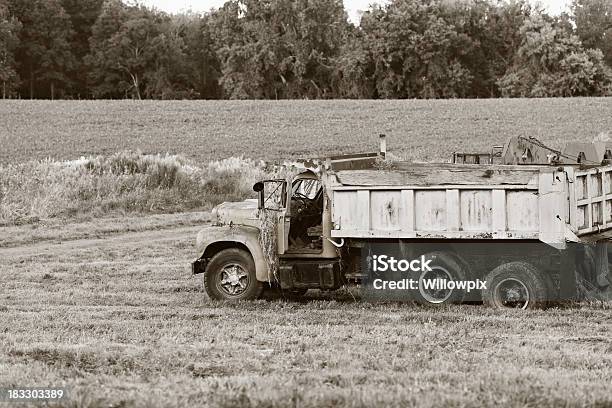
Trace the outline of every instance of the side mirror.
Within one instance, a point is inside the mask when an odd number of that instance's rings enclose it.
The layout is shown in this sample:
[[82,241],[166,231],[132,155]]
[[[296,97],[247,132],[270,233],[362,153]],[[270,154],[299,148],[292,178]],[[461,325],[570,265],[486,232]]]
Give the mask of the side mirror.
[[264,183],[262,182],[258,182],[254,184],[253,189],[254,191],[258,193],[258,208],[259,210],[263,209],[264,205]]

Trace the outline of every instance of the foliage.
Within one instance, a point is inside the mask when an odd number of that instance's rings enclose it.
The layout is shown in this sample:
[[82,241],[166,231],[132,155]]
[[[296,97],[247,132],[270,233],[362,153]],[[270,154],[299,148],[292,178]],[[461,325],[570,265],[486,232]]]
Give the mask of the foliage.
[[12,165],[0,166],[0,224],[24,223],[34,220],[70,216],[83,213],[101,215],[115,212],[128,213],[145,213],[183,211],[196,208],[208,208],[221,202],[240,200],[253,194],[251,185],[264,176],[263,164],[255,161],[237,158],[211,162],[206,167],[199,167],[179,156],[173,155],[144,155],[139,152],[122,152],[107,156],[92,156],[71,161],[57,161],[49,159]]
[[[364,13],[358,27],[349,22],[341,0],[229,0],[219,9],[204,14],[184,13],[171,16],[138,3],[121,0],[0,0],[0,22],[0,75],[9,97],[13,89],[18,97],[43,98],[228,99],[435,98],[481,98],[523,95],[602,95],[608,93],[608,70],[612,65],[612,15],[609,0],[573,0],[571,14],[552,17],[526,0],[391,0],[384,6],[373,5]],[[545,55],[546,61],[538,62],[539,55]]]
[[0,91],[4,100],[16,88],[19,79],[16,71],[15,50],[19,44],[18,34],[21,28],[21,23],[14,17],[10,15],[6,0],[0,0],[0,83],[2,88]]
[[72,93],[77,97],[88,97],[87,67],[85,62],[85,58],[90,52],[89,40],[92,35],[92,27],[96,21],[101,11],[103,0],[61,0],[61,4],[64,9],[70,18],[73,31],[71,36],[68,40],[70,44],[70,48],[75,58],[75,65],[73,70],[70,74],[73,82],[73,86]]
[[601,50],[608,65],[612,67],[612,2],[609,0],[573,0],[572,5],[573,20],[576,26],[576,34],[581,40],[586,48],[598,49]]
[[221,82],[228,98],[254,98],[263,99],[296,98],[325,98],[332,92],[331,82],[334,60],[339,54],[350,25],[340,0],[265,0],[233,0],[227,2],[212,19],[220,56],[223,66]]
[[362,29],[365,35],[364,41],[372,56],[377,95],[384,98],[432,98],[465,97],[472,81],[472,75],[459,59],[466,49],[467,37],[463,36],[441,16],[445,7],[445,2],[435,0],[414,2],[401,0],[391,2],[385,9],[376,6],[362,18]]
[[69,17],[58,0],[8,0],[10,14],[18,19],[22,26],[19,37],[19,46],[16,51],[16,59],[18,63],[18,72],[23,81],[20,91],[32,98],[37,97],[51,98],[68,95],[72,84],[69,73],[75,68],[75,58],[70,46],[69,40],[73,34],[72,25]]
[[222,90],[219,81],[221,74],[221,65],[215,48],[215,44],[212,37],[212,29],[210,25],[211,18],[208,14],[201,17],[196,15],[184,15],[174,17],[174,22],[180,29],[185,46],[185,73],[187,81],[186,89],[188,89],[193,97],[201,99],[219,99],[222,95]]
[[473,1],[458,1],[450,3],[444,3],[443,16],[461,37],[463,50],[458,59],[464,67],[469,70],[472,80],[468,91],[468,95],[481,98],[494,97],[500,97],[500,92],[495,80],[502,76],[513,58],[521,42],[520,28],[532,12],[532,8],[526,0],[520,0],[506,3],[475,0]]
[[91,51],[88,61],[91,68],[91,77],[94,95],[98,97],[121,97],[128,94],[139,100],[144,97],[163,99],[176,95],[166,95],[174,92],[172,84],[183,56],[182,52],[184,45],[180,36],[173,26],[169,17],[163,13],[140,6],[124,6],[120,1],[108,1],[104,5],[100,16],[92,28]]
[[521,28],[522,42],[515,56],[513,63],[506,73],[498,82],[504,96],[537,97],[555,97],[605,95],[612,91],[612,69],[604,64],[601,50],[584,49],[578,37],[547,21],[541,16],[536,14],[530,17]]

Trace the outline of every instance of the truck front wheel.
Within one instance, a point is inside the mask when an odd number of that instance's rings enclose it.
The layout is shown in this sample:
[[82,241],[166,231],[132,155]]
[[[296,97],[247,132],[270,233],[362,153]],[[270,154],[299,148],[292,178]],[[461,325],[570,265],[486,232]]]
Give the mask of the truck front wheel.
[[252,300],[256,299],[260,296],[263,287],[261,283],[257,281],[254,262],[250,254],[242,249],[234,248],[229,248],[221,251],[214,256],[208,264],[204,276],[204,287],[210,299],[219,300]]
[[541,273],[533,265],[523,262],[511,262],[499,266],[489,273],[486,279],[486,288],[482,293],[483,302],[488,305],[497,308],[510,308],[531,309],[543,307],[550,299],[549,288],[553,285],[548,282],[549,278]]

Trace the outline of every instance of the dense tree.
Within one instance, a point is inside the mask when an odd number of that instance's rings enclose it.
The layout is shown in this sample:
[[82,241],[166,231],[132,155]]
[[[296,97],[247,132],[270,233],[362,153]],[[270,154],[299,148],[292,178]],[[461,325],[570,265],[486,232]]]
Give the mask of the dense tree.
[[0,75],[1,93],[3,99],[7,98],[11,93],[13,89],[17,88],[18,78],[16,68],[16,63],[14,53],[19,43],[18,34],[21,27],[20,22],[9,14],[8,5],[5,0],[0,0]]
[[93,97],[120,98],[125,96],[125,90],[131,86],[124,80],[125,72],[116,69],[116,66],[108,66],[104,53],[106,49],[110,47],[110,41],[114,34],[118,32],[122,26],[129,18],[129,12],[120,0],[106,0],[103,5],[100,13],[96,21],[92,27],[92,34],[89,39],[90,53],[86,56],[85,61],[88,67],[89,83],[91,87],[90,91]]
[[180,99],[194,97],[195,93],[190,83],[189,73],[186,56],[186,47],[181,27],[173,23],[169,17],[162,14],[163,23],[158,25],[159,30],[150,42],[150,55],[154,62],[150,64],[144,73],[145,97],[157,99]]
[[341,0],[231,0],[212,18],[216,43],[220,45],[218,50],[222,65],[221,83],[228,98],[323,98],[332,95],[332,75],[335,59],[339,57],[342,46],[350,27]]
[[364,35],[361,30],[354,28],[350,31],[339,57],[336,60],[334,73],[332,78],[334,82],[335,97],[340,98],[348,98],[363,99],[374,98],[376,94],[375,68],[374,59],[370,51],[364,44]]
[[472,77],[468,94],[473,97],[496,97],[500,95],[496,80],[505,73],[509,63],[513,58],[521,42],[520,28],[531,13],[531,6],[524,0],[515,1],[510,3],[495,3],[484,0],[463,0],[444,4],[442,11],[443,18],[450,24],[462,39],[462,51],[457,57],[461,64],[468,69]]
[[20,42],[16,52],[16,57],[19,64],[18,72],[24,83],[21,90],[32,98],[37,97],[50,98],[66,96],[70,92],[72,83],[69,78],[69,74],[75,67],[75,59],[70,46],[69,40],[72,36],[72,28],[71,21],[58,0],[9,0],[9,9],[12,15],[21,21]]
[[612,66],[612,0],[574,0],[571,7],[573,12],[576,29],[576,33],[582,41],[586,48],[600,49],[603,53],[606,61],[608,65]]
[[197,98],[270,99],[293,98],[446,98],[465,97],[602,95],[610,92],[610,68],[612,64],[612,2],[608,0],[573,0],[571,12],[551,17],[529,0],[389,0],[385,6],[371,6],[357,26],[348,22],[342,0],[228,0],[222,8],[203,14],[186,13],[171,15],[144,6],[135,0],[0,0],[0,81],[3,93],[40,98]]
[[90,78],[93,83],[93,96],[119,98],[129,95],[134,98],[159,98],[174,97],[181,93],[179,89],[173,89],[173,76],[184,59],[183,52],[184,46],[182,38],[172,25],[171,18],[164,13],[141,6],[126,6],[118,0],[110,0],[104,4],[100,15],[93,27],[90,45],[91,52],[87,59],[90,69]]
[[539,14],[534,14],[525,23],[521,29],[522,42],[509,69],[499,82],[503,95],[508,96],[535,97],[555,97],[607,95],[612,89],[612,70],[603,62],[603,55],[600,50],[584,49],[578,37],[569,33],[563,28],[556,27]]
[[445,2],[438,0],[394,0],[384,8],[375,7],[363,15],[361,22],[361,27],[364,33],[364,42],[373,60],[376,86],[376,96],[386,98],[427,98],[464,97],[468,95],[473,76],[460,59],[471,46],[468,38],[456,31],[455,27],[443,18]]
[[201,17],[197,15],[189,15],[187,16],[175,17],[175,23],[180,29],[185,47],[184,72],[188,83],[186,87],[193,97],[205,99],[216,99],[222,97],[222,91],[219,83],[219,79],[221,75],[221,66],[215,48],[215,44],[212,36],[210,24],[210,16],[206,15]]
[[61,4],[70,19],[73,31],[73,35],[69,39],[70,47],[76,59],[74,69],[70,74],[74,87],[74,92],[79,96],[87,97],[87,67],[84,60],[90,51],[89,44],[89,40],[92,34],[92,27],[96,21],[101,11],[103,0],[61,0]]

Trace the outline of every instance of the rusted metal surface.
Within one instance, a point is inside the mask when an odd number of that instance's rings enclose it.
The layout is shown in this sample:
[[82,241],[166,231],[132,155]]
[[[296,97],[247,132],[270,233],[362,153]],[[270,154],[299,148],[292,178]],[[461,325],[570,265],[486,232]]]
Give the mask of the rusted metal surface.
[[369,190],[365,189],[349,190],[333,190],[333,217],[335,229],[331,236],[343,237],[416,238],[463,238],[467,239],[496,238],[530,239],[537,238],[540,227],[537,198],[537,186],[531,187],[525,186],[523,190],[445,189],[423,189]]
[[584,143],[572,142],[566,144],[563,150],[562,162],[568,164],[575,164],[596,165],[600,164],[605,160],[612,159],[612,142],[604,142]]
[[598,166],[607,161],[612,160],[612,142],[570,142],[565,145],[562,150],[557,150],[546,145],[540,141],[534,138],[520,137],[510,137],[503,150],[501,160],[503,164],[516,165],[527,165],[538,164],[542,165],[553,164],[579,165],[586,166]]
[[519,136],[510,138],[506,144],[502,153],[502,164],[509,164],[520,165],[525,164],[551,164],[559,161],[559,156],[558,152],[545,146],[537,140]]
[[569,174],[569,178],[573,183],[573,188],[569,197],[570,207],[570,222],[575,230],[577,235],[583,235],[593,233],[601,233],[612,229],[612,166],[607,166],[584,170],[577,169]]
[[396,170],[368,170],[331,172],[327,177],[326,185],[332,197],[333,237],[352,238],[536,239],[562,249],[567,240],[579,241],[581,236],[612,229],[612,166],[583,170],[570,166],[448,165],[420,165],[400,163],[395,166]]
[[490,152],[483,153],[479,152],[476,153],[454,152],[452,158],[452,164],[490,164],[501,163],[501,159],[504,146],[500,145],[495,145],[497,146],[493,146]]
[[370,170],[338,171],[336,176],[340,184],[347,186],[429,186],[452,185],[483,185],[487,186],[498,185],[536,185],[540,168],[522,168],[518,166],[514,169],[509,166],[479,165],[459,165],[443,164],[432,166],[417,164],[398,164],[390,170]]
[[333,156],[326,158],[315,158],[305,159],[287,160],[282,163],[282,166],[292,168],[318,171],[323,167],[327,166],[335,170],[368,169],[375,168],[380,156],[380,154],[376,152],[371,152],[369,153],[352,154]]

